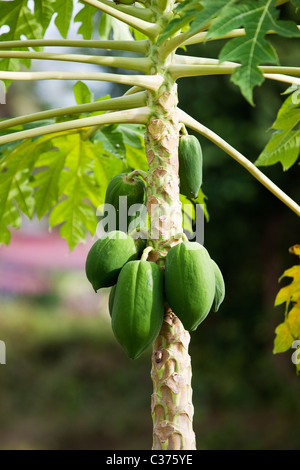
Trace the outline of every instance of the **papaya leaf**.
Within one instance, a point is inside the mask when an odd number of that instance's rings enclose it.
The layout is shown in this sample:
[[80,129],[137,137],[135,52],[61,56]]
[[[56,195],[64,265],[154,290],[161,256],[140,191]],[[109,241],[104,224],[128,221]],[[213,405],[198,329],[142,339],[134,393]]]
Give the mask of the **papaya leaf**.
[[245,2],[231,2],[224,8],[213,22],[208,31],[207,39],[220,37],[226,34],[232,30],[243,26],[246,32],[245,36],[232,39],[227,42],[221,51],[219,57],[221,61],[235,61],[241,63],[241,66],[236,69],[231,78],[234,83],[239,86],[244,97],[253,105],[253,88],[261,84],[264,80],[263,75],[258,66],[263,63],[278,63],[277,53],[271,44],[265,38],[266,32],[271,31],[285,37],[299,37],[300,33],[295,23],[290,21],[278,21],[279,11],[275,6],[276,0],[254,0]]
[[55,21],[55,25],[56,25],[62,37],[66,40],[68,33],[70,26],[71,21],[73,12],[73,0],[66,0],[62,1],[60,0],[56,0],[55,5],[55,11],[57,14]]
[[110,39],[110,34],[114,40],[133,40],[133,36],[130,32],[130,27],[126,24],[119,20],[103,12],[100,19],[99,30],[99,35],[102,40],[106,40]]
[[183,226],[184,230],[190,232],[188,233],[193,233],[193,225],[195,218],[195,208],[193,204],[189,201],[187,197],[181,194],[179,195],[182,209],[181,212],[182,212]]
[[300,122],[300,87],[286,99],[279,111],[275,122],[273,123],[272,128],[274,131],[272,136],[265,148],[259,156],[255,163],[258,166],[268,166],[280,162],[284,171],[288,170],[297,160],[300,152],[300,130],[299,126]]
[[48,143],[44,141],[38,142],[27,141],[18,145],[12,150],[8,149],[4,149],[2,158],[0,162],[0,243],[8,244],[10,240],[10,234],[8,226],[18,228],[21,226],[20,210],[29,218],[33,217],[34,205],[33,189],[30,184],[30,179],[31,173],[35,160],[38,158],[39,152],[48,147]]
[[146,35],[136,29],[132,27],[129,27],[129,30],[132,35],[134,35],[135,40],[139,41],[142,40],[146,40],[149,38]]
[[181,30],[196,17],[199,11],[203,9],[202,2],[197,0],[187,0],[177,6],[174,10],[174,16],[167,25],[163,32],[159,37],[157,43],[158,45],[169,38],[173,36],[176,32]]
[[274,346],[273,353],[275,354],[284,352],[288,351],[291,347],[294,340],[293,336],[292,336],[288,326],[286,322],[279,324],[275,331],[276,335],[274,342]]
[[24,0],[14,0],[10,1],[0,1],[0,9],[1,13],[0,22],[0,27],[5,25],[9,27],[9,31],[0,35],[0,40],[7,40],[20,39],[22,34],[28,39],[34,39],[43,37],[43,29],[40,23],[38,22],[36,17],[27,6],[28,1]]
[[98,129],[94,137],[94,141],[102,142],[104,149],[111,154],[119,158],[124,158],[125,154],[125,150],[122,133],[120,133],[114,125],[112,126],[103,126]]
[[[74,19],[75,24],[76,22],[81,23],[81,24],[78,29],[78,34],[81,34],[85,40],[89,40],[92,38],[93,28],[93,18],[97,10],[93,7],[91,5],[85,4],[84,4],[82,9],[77,13]],[[81,4],[82,6],[82,2],[78,2]]]
[[190,35],[194,34],[209,24],[214,18],[219,16],[226,5],[228,7],[236,2],[236,0],[217,0],[213,2],[210,0],[202,0],[203,10],[199,13],[191,24],[189,32]]
[[206,202],[207,197],[200,188],[197,198],[190,199],[184,195],[180,194],[180,201],[182,205],[182,213],[184,229],[190,232],[191,235],[194,231],[195,233],[197,223],[196,218],[196,205],[200,205],[204,213],[205,220],[208,222],[209,220],[209,215]]
[[290,253],[300,257],[300,245],[296,245],[292,246],[289,250]]
[[[41,219],[44,215],[48,213],[53,206],[59,200],[59,180],[61,173],[63,170],[67,154],[65,153],[63,149],[55,148],[57,149],[41,154],[36,163],[35,168],[41,170],[35,174],[32,184],[36,190],[34,195],[36,206],[36,212],[39,219]],[[53,144],[55,144],[55,140],[53,140]]]
[[97,195],[97,201],[93,201],[92,196],[94,197],[94,193],[90,197],[91,201],[95,207],[99,207],[99,200],[101,205],[104,203],[107,186],[113,177],[118,174],[123,173],[129,170],[125,162],[119,159],[112,155],[107,154],[102,147],[101,152],[101,143],[98,143],[98,150],[94,154],[93,161],[94,159],[94,177],[96,182],[98,186]]
[[86,84],[81,81],[77,81],[73,87],[73,90],[76,101],[78,105],[82,104],[91,103],[93,100],[93,95]]
[[139,169],[144,171],[148,171],[148,164],[146,156],[145,146],[144,141],[144,134],[145,128],[139,125],[127,124],[123,124],[118,126],[118,131],[121,132],[125,149],[125,156],[127,164],[131,169]]
[[[298,301],[298,303],[293,305],[293,306],[289,313],[288,319],[288,323],[290,331],[294,338],[300,338],[300,301]],[[299,295],[298,300],[300,297]]]
[[118,131],[122,133],[124,143],[138,149],[144,149],[144,139],[145,127],[137,124],[120,124],[122,125],[118,125]]
[[122,41],[127,40],[133,40],[133,37],[131,33],[130,34],[130,29],[128,25],[119,20],[115,18],[111,17],[112,33],[112,38],[117,41],[118,40]]
[[38,22],[42,27],[44,33],[45,33],[50,23],[52,17],[55,11],[55,4],[56,0],[35,0],[34,7],[34,14]]
[[175,10],[175,16],[168,24],[164,31],[160,36],[158,40],[158,44],[169,38],[178,31],[188,31],[189,37],[206,27],[213,18],[220,13],[221,10],[227,5],[235,2],[237,0],[232,0],[228,2],[228,0],[217,0],[213,2],[210,0],[202,0],[200,1],[196,0],[192,1],[186,0],[186,1],[178,5]]
[[196,204],[199,204],[203,206],[204,213],[206,221],[209,222],[209,214],[207,205],[206,200],[208,199],[206,195],[203,193],[202,189],[200,189],[198,195],[196,199],[194,200]]
[[137,149],[137,148],[130,145],[125,145],[126,157],[126,161],[128,165],[131,169],[139,169],[144,171],[148,171],[148,164],[146,156],[145,149]]
[[[36,15],[28,8],[26,0],[14,0],[10,1],[0,1],[0,27],[5,26],[9,27],[9,31],[0,35],[0,41],[19,40],[23,35],[28,39],[38,39],[43,37],[44,29],[39,19],[38,12]],[[0,60],[0,70],[5,71],[10,71],[14,72],[20,70],[20,62],[28,68],[30,65],[31,61],[22,59],[22,60],[8,58]],[[10,83],[9,81],[4,81],[6,86],[8,87]],[[23,51],[29,48],[22,48]]]
[[[59,181],[59,194],[63,197],[54,208],[50,215],[50,228],[62,224],[60,231],[61,236],[66,239],[71,250],[79,243],[85,241],[86,230],[87,228],[92,235],[95,231],[97,222],[96,219],[95,210],[83,200],[86,196],[84,189],[84,178],[92,179],[88,174],[90,168],[90,159],[86,147],[89,143],[81,142],[79,134],[67,136],[61,139],[61,142],[57,142],[61,152],[65,154],[65,170],[61,173]],[[91,182],[91,186],[96,186]]]
[[[124,162],[105,151],[102,142],[98,141],[93,142],[82,140],[80,133],[75,133],[63,137],[59,137],[53,141],[53,154],[55,154],[54,149],[60,149],[54,157],[57,161],[52,163],[48,160],[48,168],[45,172],[44,178],[48,181],[48,186],[53,203],[56,198],[57,204],[50,213],[50,228],[61,224],[60,231],[61,236],[66,239],[71,250],[79,243],[85,241],[87,231],[94,235],[97,224],[96,209],[104,202],[106,187],[111,178],[124,170]],[[51,204],[50,202],[40,206],[45,210],[49,210]],[[47,153],[42,159],[49,159],[51,151]],[[37,197],[41,199],[47,194],[42,192]],[[58,185],[54,180],[59,176]]]
[[111,20],[112,17],[106,14],[107,13],[102,13],[100,20],[99,27],[99,35],[101,40],[109,40],[112,27]]
[[[275,301],[275,305],[279,305],[286,302],[285,320],[275,330],[276,335],[274,345],[273,354],[284,352],[293,347],[295,341],[300,341],[300,265],[298,264],[286,270],[281,277],[280,281],[286,277],[292,278],[292,282],[280,290]],[[300,245],[296,245],[288,251],[300,257]],[[300,369],[299,364],[296,364],[297,374]]]

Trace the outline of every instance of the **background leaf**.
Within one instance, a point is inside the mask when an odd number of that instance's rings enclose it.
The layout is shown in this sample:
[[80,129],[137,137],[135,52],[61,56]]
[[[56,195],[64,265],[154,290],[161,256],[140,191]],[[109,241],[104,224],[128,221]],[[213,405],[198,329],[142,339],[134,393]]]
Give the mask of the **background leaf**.
[[126,24],[117,19],[110,16],[103,12],[100,19],[99,30],[99,35],[102,40],[107,40],[111,38],[115,40],[133,40],[133,36],[130,32],[130,27]]
[[71,21],[73,12],[73,0],[64,0],[63,2],[60,0],[56,0],[55,5],[55,10],[57,14],[55,21],[55,25],[56,25],[62,37],[66,39],[67,37],[70,26]]
[[263,73],[257,67],[263,63],[278,63],[277,53],[271,44],[265,38],[267,31],[273,31],[279,35],[290,38],[299,36],[300,34],[296,24],[290,21],[278,21],[279,11],[275,6],[276,0],[257,1],[237,2],[239,3],[231,2],[226,6],[212,23],[208,32],[207,39],[221,37],[236,28],[244,27],[246,32],[245,36],[240,37],[229,40],[223,48],[219,57],[221,61],[236,61],[242,64],[234,72],[231,78],[232,81],[239,86],[245,98],[253,105],[253,88],[264,81]]
[[[83,37],[83,39],[90,40],[92,37],[93,29],[93,20],[94,16],[97,11],[95,8],[90,5],[86,4],[83,4],[83,8],[77,13],[74,19],[75,24],[76,22],[81,23],[81,24],[78,29],[78,34],[81,34]],[[79,3],[82,4],[82,2]]]
[[[7,26],[10,30],[0,35],[0,41],[19,40],[23,35],[28,39],[38,39],[43,37],[45,31],[44,27],[47,22],[46,18],[43,23],[40,23],[40,9],[35,10],[36,15],[28,8],[27,4],[28,2],[24,0],[14,0],[12,1],[0,1],[0,26]],[[2,59],[0,62],[0,70],[5,71],[11,71],[15,72],[20,70],[20,63],[24,64],[26,67],[30,67],[30,60],[6,59]],[[10,82],[9,81],[5,81],[6,86],[8,86]],[[22,48],[22,50],[28,50],[28,48]]]
[[[285,277],[289,277],[293,279],[291,283],[281,289],[278,294],[275,301],[275,305],[279,305],[282,303],[286,303],[286,314],[284,322],[279,325],[275,330],[276,336],[274,343],[274,354],[286,351],[292,347],[294,341],[300,340],[300,265],[298,264],[285,271],[280,280]],[[295,247],[289,250],[300,257],[299,245],[296,245]],[[296,365],[297,374],[299,370],[299,365]]]
[[55,11],[55,4],[56,0],[35,0],[34,7],[34,13],[35,17],[40,25],[42,26],[43,30],[44,34],[45,33],[50,23],[52,17]]
[[8,244],[10,240],[10,235],[8,227],[12,227],[19,228],[21,224],[21,220],[19,212],[21,211],[29,218],[33,217],[34,205],[33,190],[29,182],[30,177],[34,162],[41,150],[47,148],[48,143],[43,140],[40,143],[28,141],[22,143],[17,146],[11,151],[8,149],[4,150],[4,155],[0,162],[0,243]]
[[86,84],[81,81],[77,81],[73,87],[73,90],[76,101],[78,105],[87,103],[91,103],[93,100],[93,95],[92,93]]
[[268,166],[280,162],[284,170],[288,170],[297,160],[300,152],[300,130],[299,126],[300,122],[300,88],[298,88],[285,100],[278,113],[277,118],[272,127],[274,131],[272,136],[265,148],[259,156],[255,163],[258,166]]

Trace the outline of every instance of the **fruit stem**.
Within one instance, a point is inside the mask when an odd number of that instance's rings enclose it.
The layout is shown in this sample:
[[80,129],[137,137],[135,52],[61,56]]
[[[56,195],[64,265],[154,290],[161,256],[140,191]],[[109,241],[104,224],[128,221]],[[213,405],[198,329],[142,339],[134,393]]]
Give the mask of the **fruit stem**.
[[141,257],[141,261],[147,261],[148,257],[148,255],[153,249],[153,247],[149,246],[145,248]]
[[135,175],[136,176],[140,176],[147,182],[148,173],[142,170],[134,170],[126,176],[126,180],[129,181],[133,179]]

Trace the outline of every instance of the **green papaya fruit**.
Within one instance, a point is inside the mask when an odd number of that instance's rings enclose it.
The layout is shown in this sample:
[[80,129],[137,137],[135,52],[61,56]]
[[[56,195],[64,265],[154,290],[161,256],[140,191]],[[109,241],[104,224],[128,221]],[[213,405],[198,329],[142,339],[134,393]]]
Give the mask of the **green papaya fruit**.
[[85,268],[87,278],[91,283],[95,291],[104,287],[109,287],[115,284],[122,268],[127,262],[138,258],[139,254],[134,239],[123,232],[117,231],[113,231],[96,241],[91,248],[87,256]]
[[213,265],[210,257],[207,251],[203,246],[196,242],[190,242],[186,241],[174,246],[169,251],[166,258],[165,269],[165,289],[167,301],[175,314],[181,320],[186,330],[195,330],[198,326],[206,317],[211,309],[215,294],[215,277]]
[[116,285],[112,286],[109,296],[108,305],[108,307],[110,316],[112,316],[113,305],[115,296],[116,289]]
[[225,297],[225,284],[223,276],[220,269],[216,263],[216,262],[212,260],[215,276],[215,285],[216,283],[215,295],[213,305],[213,311],[217,312],[219,308]]
[[109,204],[113,206],[116,212],[116,230],[121,230],[128,233],[129,224],[133,225],[132,230],[135,226],[139,226],[141,221],[140,214],[129,216],[127,211],[135,204],[142,205],[145,203],[146,193],[146,187],[144,182],[137,176],[128,177],[129,173],[123,173],[115,176],[109,183],[106,192],[105,201],[105,205]]
[[119,4],[130,5],[134,4],[136,0],[114,0],[114,3]]
[[122,269],[118,279],[114,295],[112,313],[112,328],[116,338],[127,354],[130,358],[135,359],[141,355],[152,343],[159,333],[162,323],[164,311],[163,286],[163,273],[161,267],[152,262],[144,261],[131,261],[125,265]]
[[179,169],[180,189],[180,193],[190,198],[195,198],[198,196],[199,190],[202,184],[202,167],[203,163],[202,158],[202,149],[199,141],[194,135],[182,135],[179,140],[179,147],[178,151],[179,155]]

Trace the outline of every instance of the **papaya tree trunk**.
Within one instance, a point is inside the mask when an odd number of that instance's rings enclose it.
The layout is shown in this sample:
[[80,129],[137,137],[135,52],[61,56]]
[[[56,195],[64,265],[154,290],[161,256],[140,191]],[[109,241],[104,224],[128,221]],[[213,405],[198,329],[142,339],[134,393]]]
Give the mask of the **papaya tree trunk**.
[[160,333],[155,342],[152,358],[152,371],[151,375],[153,383],[153,392],[151,404],[153,421],[153,450],[196,450],[195,434],[193,430],[193,416],[194,410],[192,402],[191,371],[191,359],[188,353],[188,347],[190,339],[190,335],[184,328],[180,321],[169,308],[167,308]]
[[[172,63],[173,54],[162,60],[154,40],[148,53],[153,65],[152,73],[158,73],[165,79],[157,92],[149,91],[147,103],[151,111],[145,134],[145,143],[149,168],[147,190],[147,207],[150,224],[150,230],[148,245],[153,248],[149,255],[149,261],[154,261],[163,267],[168,250],[173,246],[181,242],[183,233],[181,207],[179,196],[178,155],[179,133],[180,127],[177,114],[177,84],[166,70],[166,66]],[[166,306],[164,320],[160,333],[155,342],[152,359],[152,369],[153,391],[152,400],[153,432],[153,449],[178,450],[191,450],[196,448],[195,437],[192,425],[193,413],[191,379],[191,361],[188,352],[188,347],[190,336],[174,313]],[[167,20],[174,4],[174,0],[157,0],[156,7],[157,22],[163,25]]]

